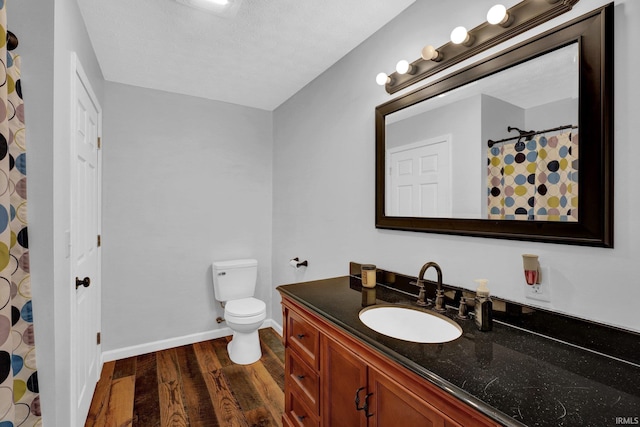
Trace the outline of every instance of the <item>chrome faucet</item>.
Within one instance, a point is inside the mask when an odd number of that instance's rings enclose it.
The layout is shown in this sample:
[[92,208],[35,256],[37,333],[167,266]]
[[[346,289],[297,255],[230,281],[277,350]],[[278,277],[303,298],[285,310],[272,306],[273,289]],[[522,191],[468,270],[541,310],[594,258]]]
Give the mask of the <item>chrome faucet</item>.
[[444,292],[442,289],[442,271],[439,265],[434,262],[427,262],[421,267],[416,285],[420,287],[419,295],[416,304],[422,306],[426,306],[425,296],[426,294],[425,290],[424,277],[426,270],[432,267],[436,269],[437,275],[437,286],[434,311],[442,312],[446,311],[444,304]]

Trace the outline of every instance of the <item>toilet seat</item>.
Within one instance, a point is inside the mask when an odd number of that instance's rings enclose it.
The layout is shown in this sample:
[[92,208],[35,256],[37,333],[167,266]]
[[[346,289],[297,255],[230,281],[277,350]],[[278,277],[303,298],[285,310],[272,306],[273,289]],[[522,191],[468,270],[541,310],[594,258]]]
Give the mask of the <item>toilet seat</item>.
[[225,305],[225,312],[224,316],[226,321],[238,324],[248,324],[264,320],[266,316],[266,305],[263,301],[251,297],[228,301]]

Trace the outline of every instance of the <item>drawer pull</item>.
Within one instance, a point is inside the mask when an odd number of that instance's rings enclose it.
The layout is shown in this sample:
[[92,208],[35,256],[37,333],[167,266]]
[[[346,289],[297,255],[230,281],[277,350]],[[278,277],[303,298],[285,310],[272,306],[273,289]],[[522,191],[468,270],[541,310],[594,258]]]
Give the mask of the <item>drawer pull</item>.
[[306,417],[307,416],[302,415],[298,415],[297,418],[301,423]]
[[300,380],[304,379],[305,377],[305,375],[296,375],[296,377]]
[[298,334],[296,335],[299,340],[303,339],[305,336],[305,334]]
[[355,396],[355,404],[356,410],[358,410],[359,411],[364,409],[364,407],[360,407],[360,399],[359,395],[362,390],[364,390],[365,387],[361,387],[357,389]]
[[368,398],[374,393],[367,393],[365,396],[365,401],[364,405],[360,408],[360,397],[359,395],[361,391],[365,389],[365,387],[361,387],[356,390],[355,398],[355,402],[356,410],[360,411],[360,410],[364,411],[366,417],[368,418],[374,415],[370,413],[368,411],[369,408],[368,403]]

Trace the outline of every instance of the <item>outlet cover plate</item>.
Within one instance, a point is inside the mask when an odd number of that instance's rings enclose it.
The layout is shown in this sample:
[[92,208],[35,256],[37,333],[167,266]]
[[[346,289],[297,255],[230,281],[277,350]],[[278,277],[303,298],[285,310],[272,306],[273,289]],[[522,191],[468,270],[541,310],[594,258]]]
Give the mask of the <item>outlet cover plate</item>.
[[551,294],[550,290],[551,280],[551,269],[548,267],[541,267],[541,284],[529,285],[524,282],[525,290],[525,296],[530,299],[547,302],[551,302]]

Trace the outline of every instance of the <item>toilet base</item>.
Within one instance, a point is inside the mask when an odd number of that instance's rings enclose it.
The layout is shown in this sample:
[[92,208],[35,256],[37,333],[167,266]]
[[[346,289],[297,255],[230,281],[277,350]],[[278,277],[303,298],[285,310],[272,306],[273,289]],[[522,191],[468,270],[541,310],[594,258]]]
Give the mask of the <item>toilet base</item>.
[[232,340],[228,343],[227,348],[230,360],[234,363],[244,365],[255,363],[261,358],[262,354],[259,339],[258,330],[254,330],[253,332],[245,333],[234,331]]

